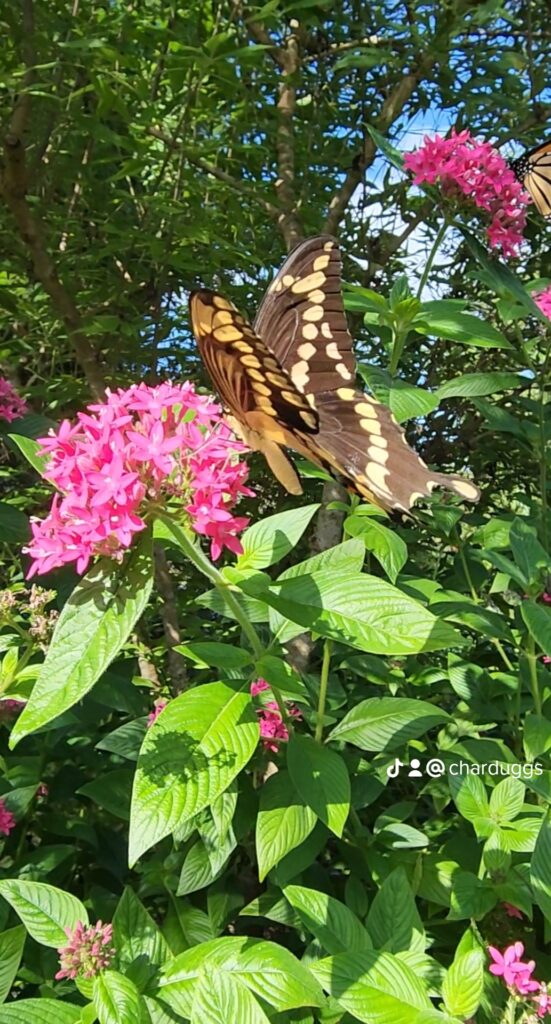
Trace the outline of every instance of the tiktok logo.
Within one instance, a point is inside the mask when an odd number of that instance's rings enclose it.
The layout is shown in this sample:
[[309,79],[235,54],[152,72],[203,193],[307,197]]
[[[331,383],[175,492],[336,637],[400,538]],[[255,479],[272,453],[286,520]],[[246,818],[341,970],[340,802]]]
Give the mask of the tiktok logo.
[[389,765],[386,772],[388,778],[396,778],[399,776],[400,770],[405,764],[399,758],[395,758],[394,762]]

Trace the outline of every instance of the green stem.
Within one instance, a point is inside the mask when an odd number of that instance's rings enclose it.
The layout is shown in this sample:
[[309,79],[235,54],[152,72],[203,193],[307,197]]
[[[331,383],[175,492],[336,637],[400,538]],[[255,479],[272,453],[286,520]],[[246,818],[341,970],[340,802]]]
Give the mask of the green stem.
[[515,1024],[516,1019],[516,1015],[517,1001],[514,996],[511,996],[508,1001],[506,1006],[502,1024]]
[[421,278],[417,292],[417,298],[421,299],[422,293],[429,277],[432,267],[441,244],[448,229],[448,223],[444,221],[439,230],[436,236]]
[[[235,595],[222,575],[210,561],[204,553],[198,543],[194,542],[188,533],[173,520],[168,517],[160,516],[161,519],[169,529],[183,552],[200,572],[206,576],[220,594],[233,616],[239,624],[250,645],[252,651],[256,658],[261,657],[264,652],[264,648],[253,626]],[[278,699],[274,690],[274,696]]]
[[540,379],[539,427],[540,435],[540,484],[542,507],[541,532],[542,545],[547,549],[548,545],[547,528],[547,466],[546,462],[547,450],[546,421],[545,413],[546,407],[545,397],[546,393],[547,372],[550,354],[551,354],[551,342],[545,356]]
[[393,340],[392,351],[388,369],[390,376],[393,377],[396,373],[403,349],[405,341],[405,333],[399,334],[393,328]]
[[320,679],[320,686],[316,721],[315,740],[320,743],[322,742],[323,732],[323,727],[327,694],[332,644],[331,640],[325,639],[322,664]]
[[526,653],[529,669],[530,686],[534,703],[534,708],[537,715],[541,717],[542,711],[542,703],[537,672],[537,661],[535,649],[535,641],[531,635],[527,637]]
[[[473,581],[465,554],[463,545],[459,535],[456,531],[455,538],[464,575],[472,597],[473,601],[479,605],[480,599]],[[514,672],[514,666],[506,653],[500,640],[495,638],[490,638],[501,657],[508,670]]]

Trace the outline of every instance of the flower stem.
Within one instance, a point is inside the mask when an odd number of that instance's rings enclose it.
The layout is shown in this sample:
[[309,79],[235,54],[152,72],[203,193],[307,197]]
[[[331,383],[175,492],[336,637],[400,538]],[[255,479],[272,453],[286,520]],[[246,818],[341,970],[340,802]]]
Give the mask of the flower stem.
[[316,721],[315,740],[320,743],[322,742],[323,732],[323,727],[327,694],[332,644],[331,640],[326,639],[324,643],[322,666],[320,678],[320,686]]
[[427,282],[440,246],[449,227],[448,223],[444,220],[435,238],[426,264],[423,272],[421,278],[417,292],[417,298],[421,299],[423,291]]
[[535,649],[535,641],[531,635],[527,638],[526,655],[529,669],[530,685],[532,695],[534,703],[534,708],[537,715],[541,717],[542,711],[542,703],[537,672],[537,661]]
[[202,574],[206,576],[220,594],[233,616],[239,624],[248,641],[254,655],[258,659],[264,652],[264,648],[253,626],[235,595],[222,575],[203,552],[198,542],[193,539],[189,533],[173,520],[168,517],[160,516],[160,518],[170,531],[182,551]]
[[[456,532],[455,538],[464,575],[471,594],[472,598],[475,603],[480,604],[480,599],[473,581],[465,554],[464,549],[460,535]],[[490,638],[501,657],[508,670],[514,673],[514,667],[505,650],[500,640],[496,638]]]

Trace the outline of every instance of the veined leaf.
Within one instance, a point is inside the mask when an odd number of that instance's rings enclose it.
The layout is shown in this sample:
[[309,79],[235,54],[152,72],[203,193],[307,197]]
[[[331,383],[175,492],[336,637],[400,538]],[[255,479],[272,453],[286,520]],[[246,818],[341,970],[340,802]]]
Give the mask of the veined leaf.
[[85,924],[89,923],[86,908],[75,896],[45,883],[15,879],[0,881],[0,896],[4,897],[19,916],[28,933],[40,944],[55,948],[65,945],[67,940],[65,928],[74,929],[79,921]]

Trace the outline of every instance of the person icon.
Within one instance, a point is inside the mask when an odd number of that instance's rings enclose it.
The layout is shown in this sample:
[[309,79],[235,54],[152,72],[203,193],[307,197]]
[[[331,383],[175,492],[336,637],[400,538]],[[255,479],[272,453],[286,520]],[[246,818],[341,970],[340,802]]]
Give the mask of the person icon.
[[413,758],[410,763],[410,767],[411,769],[408,773],[408,777],[418,778],[422,778],[422,771],[419,770],[421,762],[418,758]]

